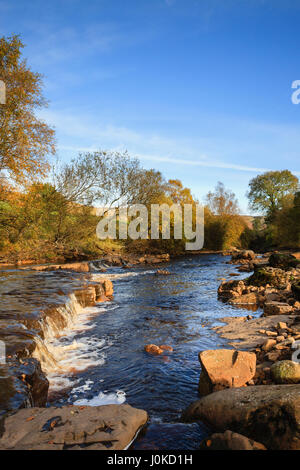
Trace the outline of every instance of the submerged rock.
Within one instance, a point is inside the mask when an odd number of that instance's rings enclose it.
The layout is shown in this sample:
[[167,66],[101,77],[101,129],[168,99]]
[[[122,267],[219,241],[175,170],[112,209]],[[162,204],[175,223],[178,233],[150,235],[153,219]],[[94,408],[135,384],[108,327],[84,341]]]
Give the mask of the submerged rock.
[[170,275],[170,272],[168,270],[158,269],[155,274],[158,275]]
[[241,296],[230,299],[229,302],[230,303],[234,305],[255,305],[259,304],[260,300],[258,294],[254,292],[252,292],[250,293],[241,295]]
[[13,449],[18,450],[124,450],[129,446],[142,426],[146,424],[148,417],[146,411],[134,408],[126,404],[120,405],[107,405],[94,407],[74,406],[23,409],[16,412],[3,420],[3,433],[0,440],[0,449],[5,450]]
[[183,414],[182,419],[186,422],[202,421],[217,431],[224,432],[229,429],[262,443],[270,450],[300,450],[300,385],[261,385],[242,388],[233,388],[213,393],[191,404]]
[[146,352],[155,355],[159,355],[163,353],[163,349],[156,345],[152,344],[149,344],[144,347],[144,348]]
[[256,370],[256,354],[242,351],[220,349],[218,350],[208,350],[200,353],[199,358],[202,368],[199,383],[199,393],[202,395],[206,395],[215,391],[221,390],[225,388],[239,387],[244,385],[254,377]]
[[173,347],[172,347],[168,345],[160,345],[159,348],[165,351],[173,352]]

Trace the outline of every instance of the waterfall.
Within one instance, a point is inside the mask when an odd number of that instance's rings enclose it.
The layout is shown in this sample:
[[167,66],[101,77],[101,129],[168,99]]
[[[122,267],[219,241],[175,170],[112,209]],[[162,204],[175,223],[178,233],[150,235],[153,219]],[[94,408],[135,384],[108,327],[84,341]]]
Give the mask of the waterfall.
[[53,308],[51,308],[51,314],[45,314],[44,318],[39,321],[43,334],[43,338],[37,334],[35,338],[36,346],[32,356],[40,361],[42,369],[45,372],[50,383],[50,390],[64,388],[70,386],[72,382],[69,378],[78,372],[95,365],[102,365],[104,362],[104,354],[98,351],[104,346],[104,340],[87,337],[82,337],[78,342],[73,337],[80,332],[93,328],[91,321],[94,316],[106,309],[102,303],[100,307],[81,307],[74,293],[69,295],[69,298],[65,305]]

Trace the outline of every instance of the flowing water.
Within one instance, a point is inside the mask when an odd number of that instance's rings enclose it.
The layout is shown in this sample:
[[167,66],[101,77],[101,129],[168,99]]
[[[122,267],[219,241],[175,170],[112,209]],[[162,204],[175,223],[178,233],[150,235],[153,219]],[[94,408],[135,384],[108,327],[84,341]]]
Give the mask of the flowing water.
[[[39,359],[51,382],[50,403],[58,405],[69,403],[85,405],[97,405],[126,402],[135,407],[145,409],[150,417],[148,429],[134,444],[135,449],[195,449],[208,432],[203,424],[180,424],[181,411],[189,404],[198,398],[197,388],[200,372],[198,353],[202,350],[229,347],[226,341],[218,336],[212,328],[225,316],[247,315],[249,311],[217,301],[217,290],[222,278],[227,278],[233,267],[226,264],[228,258],[217,255],[203,255],[182,258],[166,264],[171,275],[155,275],[154,268],[140,267],[125,271],[121,268],[109,268],[106,274],[93,273],[94,280],[109,278],[114,282],[114,297],[112,301],[90,308],[82,309],[70,294],[62,313],[68,320],[67,327],[61,332],[49,321],[45,321],[43,327],[46,339],[40,340],[34,355]],[[57,287],[62,288],[69,283],[79,282],[80,276],[68,274],[23,272],[20,290],[25,288],[24,298],[32,296],[32,283],[36,282],[34,292],[40,292],[40,304],[52,291],[54,297]],[[171,345],[175,351],[158,356],[149,355],[144,350],[144,346],[149,343]],[[2,289],[11,279],[8,274],[0,285]],[[18,308],[14,304],[13,313]]]

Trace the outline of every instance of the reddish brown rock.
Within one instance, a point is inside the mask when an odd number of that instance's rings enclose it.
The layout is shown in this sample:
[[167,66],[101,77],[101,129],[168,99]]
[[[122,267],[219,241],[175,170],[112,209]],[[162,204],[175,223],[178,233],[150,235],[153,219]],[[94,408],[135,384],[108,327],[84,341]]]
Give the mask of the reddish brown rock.
[[171,346],[167,345],[160,345],[159,348],[166,351],[173,352],[173,348]]
[[105,294],[107,297],[111,297],[113,294],[113,283],[109,280],[105,280],[103,284],[104,284],[104,288]]
[[244,385],[254,377],[256,370],[256,354],[242,351],[222,349],[218,350],[211,350],[205,351],[199,354],[199,358],[202,368],[199,383],[199,393],[202,395],[206,395],[215,391],[233,387],[239,387]]
[[268,352],[277,344],[277,341],[274,339],[269,339],[263,344],[262,349],[263,351]]
[[30,266],[31,267],[21,268],[22,269],[40,271],[51,271],[62,270],[80,272],[88,272],[90,271],[90,267],[88,262],[77,262],[75,263],[70,263],[46,265]]
[[157,345],[151,344],[147,344],[149,345],[146,345],[144,349],[145,349],[146,352],[155,355],[159,355],[163,353],[163,350],[159,347]]
[[255,292],[246,294],[233,298],[230,301],[229,299],[229,303],[236,305],[257,305],[259,302],[259,297]]
[[170,275],[170,272],[168,270],[158,269],[155,274],[158,275]]
[[238,297],[240,297],[243,293],[245,289],[245,284],[243,281],[239,280],[231,280],[233,281],[222,282],[218,289],[218,295],[221,299],[225,300],[229,300]]
[[86,307],[95,305],[96,299],[96,291],[95,286],[88,286],[84,288],[76,291],[75,290],[74,294],[78,302],[82,307]]

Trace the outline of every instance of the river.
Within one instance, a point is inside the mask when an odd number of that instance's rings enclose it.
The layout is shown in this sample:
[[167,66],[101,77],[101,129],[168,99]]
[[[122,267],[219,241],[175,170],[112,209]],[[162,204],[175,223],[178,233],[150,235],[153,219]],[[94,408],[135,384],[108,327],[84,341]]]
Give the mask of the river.
[[[234,268],[226,263],[229,258],[218,255],[199,255],[173,260],[165,266],[171,275],[155,275],[155,269],[148,266],[125,270],[121,268],[109,268],[105,274],[93,273],[94,279],[111,278],[114,284],[114,297],[112,301],[80,311],[80,320],[70,324],[68,330],[61,333],[58,338],[54,335],[48,338],[47,348],[51,351],[59,367],[45,365],[51,382],[50,395],[50,404],[60,405],[74,403],[84,405],[96,405],[126,402],[135,407],[145,409],[149,415],[149,424],[147,430],[141,434],[133,445],[134,449],[196,449],[201,439],[209,433],[203,424],[180,424],[180,416],[183,409],[198,397],[197,388],[200,372],[198,357],[199,351],[229,346],[226,341],[218,336],[212,328],[220,324],[219,320],[226,316],[248,315],[249,311],[217,301],[217,290],[222,278],[228,279]],[[7,285],[12,279],[18,279],[20,292],[24,301],[16,305],[16,295],[11,295],[13,302],[10,318],[16,313],[16,309],[28,307],[33,291],[41,303],[47,298],[71,282],[79,282],[81,276],[73,274],[42,273],[24,272],[16,277],[16,271],[10,270],[1,279],[2,309],[12,304],[7,294]],[[144,350],[144,346],[149,343],[171,345],[175,351],[158,356],[149,355]]]

